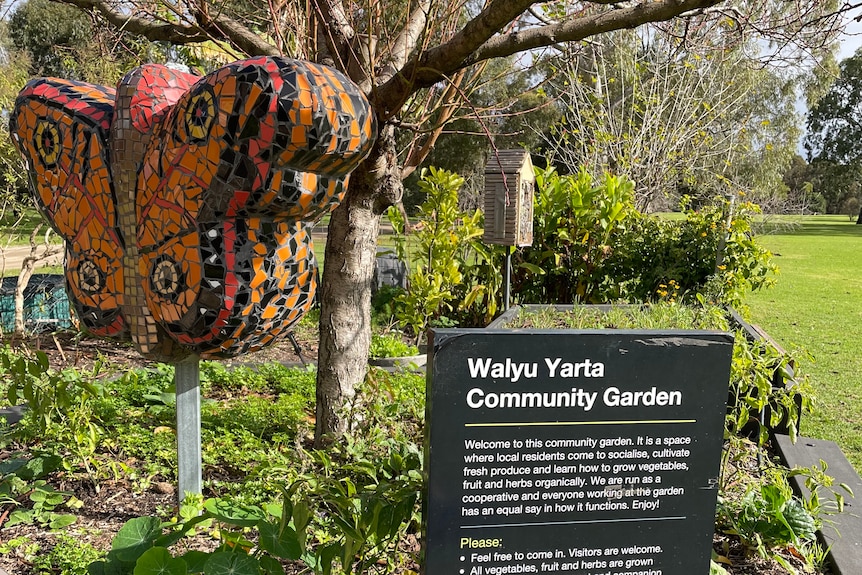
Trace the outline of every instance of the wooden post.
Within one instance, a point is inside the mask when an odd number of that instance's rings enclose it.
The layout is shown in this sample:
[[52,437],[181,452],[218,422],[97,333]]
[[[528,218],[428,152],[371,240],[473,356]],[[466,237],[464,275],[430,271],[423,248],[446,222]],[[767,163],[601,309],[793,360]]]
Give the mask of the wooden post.
[[179,501],[182,502],[186,494],[202,494],[201,447],[201,435],[200,360],[198,356],[193,355],[175,365],[176,412],[177,424],[178,484]]

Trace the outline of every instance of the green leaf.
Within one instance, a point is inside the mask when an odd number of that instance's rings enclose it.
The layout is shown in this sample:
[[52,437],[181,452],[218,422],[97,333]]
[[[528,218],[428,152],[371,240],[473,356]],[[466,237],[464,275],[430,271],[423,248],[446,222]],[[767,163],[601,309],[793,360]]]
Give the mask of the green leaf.
[[112,542],[112,549],[116,554],[117,558],[122,561],[134,562],[148,549],[152,547],[156,538],[161,535],[161,523],[157,517],[141,517],[132,519],[122,526]]
[[223,499],[209,499],[204,504],[204,508],[220,521],[240,527],[250,527],[255,525],[260,521],[266,518],[263,510],[255,506],[237,504]]
[[38,479],[47,475],[61,466],[62,462],[62,457],[58,455],[52,454],[50,455],[42,455],[35,457],[27,462],[22,470],[21,468],[16,474],[23,479],[28,480]]
[[31,510],[16,510],[9,515],[4,527],[10,527],[22,523],[32,523],[34,518],[34,512]]
[[340,555],[343,550],[342,546],[335,543],[331,543],[328,545],[318,548],[317,553],[318,561],[317,570],[324,575],[330,575],[332,571],[332,563],[335,558]]
[[180,557],[186,562],[188,573],[203,573],[205,565],[211,554],[201,551],[193,550],[185,553]]
[[166,548],[158,547],[153,547],[145,552],[137,561],[134,571],[134,575],[187,575],[188,571],[186,562],[182,559],[172,557]]
[[12,458],[14,459],[9,459],[0,463],[0,476],[6,475],[17,471],[27,465],[28,460],[24,458]]
[[546,273],[544,269],[537,265],[527,262],[522,262],[518,264],[518,267],[525,269],[535,274],[540,275],[545,275]]
[[48,525],[50,529],[55,530],[64,528],[76,522],[78,518],[74,515],[68,514],[52,514],[51,519]]
[[478,297],[484,294],[486,290],[485,286],[479,285],[475,285],[465,297],[460,308],[463,309],[467,308],[473,305]]
[[280,558],[296,560],[301,556],[301,546],[296,533],[291,527],[287,526],[280,528],[280,526],[266,521],[261,521],[258,525],[259,535],[260,533],[259,544],[262,549]]
[[798,500],[794,499],[787,503],[783,511],[783,514],[789,526],[795,535],[799,538],[809,540],[814,538],[816,530],[816,525],[813,517],[801,504]]
[[232,552],[219,552],[212,555],[207,561],[203,571],[205,575],[260,575],[260,567],[259,562],[252,557],[243,554]]
[[285,569],[279,561],[269,556],[263,556],[259,559],[262,570],[268,575],[285,575]]

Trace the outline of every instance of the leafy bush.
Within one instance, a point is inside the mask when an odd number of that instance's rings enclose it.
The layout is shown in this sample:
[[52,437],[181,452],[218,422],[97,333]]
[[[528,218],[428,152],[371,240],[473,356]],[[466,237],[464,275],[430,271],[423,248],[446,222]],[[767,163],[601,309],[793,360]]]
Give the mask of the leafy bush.
[[609,273],[607,260],[611,256],[616,237],[634,211],[633,184],[627,180],[607,175],[602,182],[596,183],[585,169],[574,175],[562,176],[553,169],[545,170],[537,169],[534,203],[533,245],[518,249],[513,259],[513,290],[524,303],[597,303],[619,299],[621,294],[615,292],[617,279]]
[[620,296],[632,301],[647,301],[669,297],[667,286],[672,285],[680,302],[694,303],[698,293],[709,302],[743,308],[745,294],[771,285],[776,269],[771,260],[771,254],[754,240],[752,228],[753,217],[759,213],[759,208],[750,202],[733,205],[724,198],[694,210],[688,198],[683,198],[681,206],[684,219],[672,220],[636,213],[630,220],[627,229],[617,237],[607,271],[621,284]]
[[372,334],[370,350],[370,358],[374,359],[381,358],[404,357],[417,355],[419,352],[416,346],[406,343],[402,340],[400,335],[394,334]]
[[461,326],[485,325],[496,314],[502,277],[495,261],[495,250],[481,241],[483,230],[482,211],[464,212],[458,206],[458,191],[464,183],[463,178],[451,172],[431,168],[423,171],[418,185],[426,194],[426,200],[419,208],[420,222],[411,233],[409,253],[405,235],[406,223],[398,210],[390,208],[388,216],[398,237],[396,245],[399,258],[408,263],[408,290],[397,296],[394,314],[399,324],[411,330],[418,342],[423,338],[428,327],[436,320],[453,320]]
[[753,240],[752,219],[759,211],[756,205],[745,203],[734,207],[730,220],[731,204],[725,198],[695,210],[686,197],[681,205],[685,219],[671,220],[640,213],[634,207],[632,182],[608,175],[598,183],[585,171],[563,177],[551,169],[546,171],[537,170],[537,192],[535,198],[534,242],[532,246],[519,249],[514,258],[513,290],[522,303],[570,303],[645,302],[665,299],[693,303],[700,297],[710,302],[742,307],[744,294],[769,285],[775,270],[770,254]]

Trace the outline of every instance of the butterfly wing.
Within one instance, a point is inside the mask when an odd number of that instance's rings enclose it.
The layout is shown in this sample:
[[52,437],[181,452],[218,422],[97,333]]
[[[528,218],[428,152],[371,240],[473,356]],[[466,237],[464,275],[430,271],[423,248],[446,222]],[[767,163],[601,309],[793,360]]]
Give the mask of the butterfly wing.
[[322,66],[281,58],[257,58],[231,64],[204,77],[183,96],[155,129],[138,176],[137,229],[140,274],[151,313],[175,339],[196,353],[209,356],[230,356],[257,349],[285,330],[311,306],[317,282],[310,237],[300,221],[317,218],[342,197],[350,172],[368,152],[377,130],[371,108],[359,89],[340,73]]
[[68,293],[79,318],[89,331],[101,336],[123,336],[127,328],[121,309],[124,286],[122,264],[124,249],[123,237],[117,222],[116,203],[107,154],[107,136],[114,108],[114,89],[71,81],[47,78],[30,81],[18,96],[10,118],[10,129],[16,146],[26,162],[37,206],[66,243],[65,272]]

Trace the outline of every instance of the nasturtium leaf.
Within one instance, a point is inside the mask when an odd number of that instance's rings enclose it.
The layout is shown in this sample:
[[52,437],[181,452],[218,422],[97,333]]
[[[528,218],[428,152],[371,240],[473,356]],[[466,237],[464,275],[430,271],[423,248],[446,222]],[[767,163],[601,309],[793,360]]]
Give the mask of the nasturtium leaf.
[[204,575],[260,575],[260,570],[258,561],[247,555],[231,552],[219,552],[212,555],[207,561],[204,568]]
[[138,517],[130,520],[122,526],[112,542],[112,549],[116,554],[117,558],[122,561],[134,562],[148,549],[152,547],[156,538],[161,535],[161,523],[157,517]]
[[186,562],[188,571],[190,573],[203,573],[206,562],[212,554],[196,550],[191,550],[182,555],[181,558]]
[[250,527],[255,525],[260,521],[265,519],[265,513],[259,507],[234,503],[221,499],[208,499],[204,504],[204,508],[220,521],[240,527]]
[[166,548],[159,547],[153,547],[141,555],[136,564],[133,575],[188,575],[187,563],[182,559],[172,557]]
[[285,570],[281,563],[274,558],[267,556],[263,556],[259,558],[260,565],[266,575],[285,575]]
[[262,549],[280,558],[287,559],[298,559],[301,555],[301,548],[299,540],[295,531],[291,527],[286,526],[282,529],[279,525],[264,521],[261,521],[258,525],[260,539],[259,544]]

